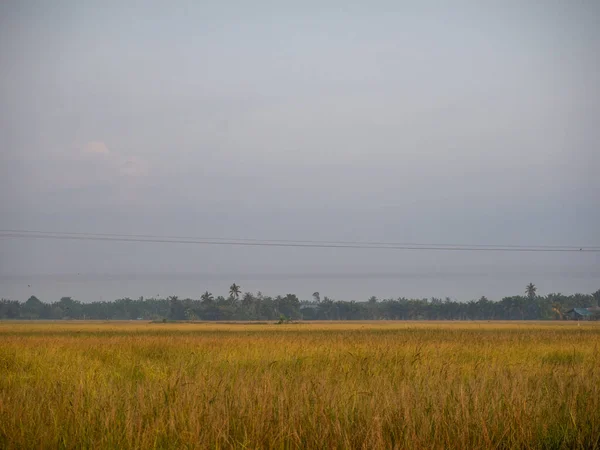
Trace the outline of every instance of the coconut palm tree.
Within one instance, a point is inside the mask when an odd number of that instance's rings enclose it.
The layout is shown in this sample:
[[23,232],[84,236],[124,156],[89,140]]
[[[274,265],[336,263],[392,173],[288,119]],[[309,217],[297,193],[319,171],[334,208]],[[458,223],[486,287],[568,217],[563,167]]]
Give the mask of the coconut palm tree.
[[535,285],[533,283],[529,283],[526,287],[525,293],[529,299],[533,299],[536,297],[536,293],[537,289]]
[[250,308],[250,306],[254,303],[255,299],[251,292],[246,292],[243,297],[242,300],[242,306],[245,308]]
[[201,297],[202,302],[208,304],[208,303],[212,303],[214,301],[214,297],[213,296],[210,292],[206,291]]
[[241,292],[241,290],[240,286],[235,283],[233,283],[230,287],[229,293],[232,298],[238,299]]

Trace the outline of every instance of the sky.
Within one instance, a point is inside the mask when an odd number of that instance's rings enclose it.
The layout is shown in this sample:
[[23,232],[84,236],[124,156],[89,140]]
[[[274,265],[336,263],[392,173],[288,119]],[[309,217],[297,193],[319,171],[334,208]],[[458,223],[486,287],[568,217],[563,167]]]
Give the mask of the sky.
[[[198,2],[26,1],[6,0],[0,3],[0,229],[261,239],[370,241],[469,244],[600,246],[600,84],[600,2],[454,2],[296,2]],[[308,299],[315,290],[336,299],[363,300],[369,297],[447,297],[468,300],[485,295],[492,299],[523,293],[526,283],[535,282],[539,293],[592,292],[600,288],[600,253],[522,253],[249,247],[127,242],[67,241],[0,237],[0,296],[24,301],[32,294],[47,302],[67,295],[83,301],[172,294],[197,298],[205,290],[224,295],[234,280],[246,290],[274,295],[291,292]]]

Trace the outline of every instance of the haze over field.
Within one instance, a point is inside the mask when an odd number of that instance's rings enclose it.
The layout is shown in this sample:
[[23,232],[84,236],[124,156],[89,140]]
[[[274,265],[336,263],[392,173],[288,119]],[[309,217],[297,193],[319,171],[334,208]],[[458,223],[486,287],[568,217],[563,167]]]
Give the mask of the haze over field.
[[[172,4],[120,5],[95,0],[47,2],[6,0],[0,3],[0,228],[9,229],[244,238],[475,244],[600,246],[600,150],[600,3],[592,1],[555,3],[507,2],[495,7],[462,2],[431,7],[420,4],[313,2],[292,6],[262,1],[232,6],[181,1]],[[199,296],[206,290],[225,295],[232,281],[249,290],[275,294],[291,292],[308,299],[315,290],[334,298],[364,300],[371,296],[490,298],[522,293],[525,285],[534,281],[540,294],[597,291],[600,274],[600,253],[520,253],[278,248],[0,238],[0,296],[23,300],[34,294],[46,302],[70,295],[83,301],[157,295]]]

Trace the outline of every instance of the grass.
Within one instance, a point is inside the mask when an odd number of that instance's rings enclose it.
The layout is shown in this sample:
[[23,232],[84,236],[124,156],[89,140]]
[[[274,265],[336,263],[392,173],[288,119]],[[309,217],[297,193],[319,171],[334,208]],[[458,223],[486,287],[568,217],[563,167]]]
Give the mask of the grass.
[[269,324],[152,324],[136,322],[91,322],[19,323],[0,322],[0,449],[41,448],[366,448],[549,448],[600,448],[600,323],[503,323],[385,322]]

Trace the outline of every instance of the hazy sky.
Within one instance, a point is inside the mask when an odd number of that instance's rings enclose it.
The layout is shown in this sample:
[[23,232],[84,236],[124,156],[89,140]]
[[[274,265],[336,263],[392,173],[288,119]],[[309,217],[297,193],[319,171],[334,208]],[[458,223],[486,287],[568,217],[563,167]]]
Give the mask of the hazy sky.
[[[600,245],[600,3],[596,1],[560,2],[451,2],[296,2],[190,2],[22,1],[0,1],[0,228],[62,231],[275,239],[311,239],[473,244]],[[590,292],[600,288],[600,254],[456,253],[414,251],[215,247],[166,244],[0,239],[0,296],[23,300],[33,294],[48,302],[69,295],[85,301],[166,294],[198,297],[206,288],[222,295],[234,280],[245,289],[270,294],[293,292],[306,299],[314,290],[338,299],[364,299],[370,296],[449,296],[466,300],[484,295],[492,298],[521,293],[529,280],[542,292]]]

